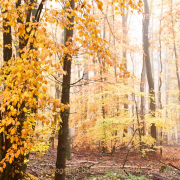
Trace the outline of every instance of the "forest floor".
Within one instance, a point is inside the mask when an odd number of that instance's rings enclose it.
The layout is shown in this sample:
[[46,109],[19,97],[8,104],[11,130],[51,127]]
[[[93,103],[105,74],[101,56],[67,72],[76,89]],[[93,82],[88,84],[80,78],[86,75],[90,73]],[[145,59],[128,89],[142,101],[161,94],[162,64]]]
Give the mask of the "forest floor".
[[[157,180],[180,180],[180,146],[166,146],[163,150],[163,156],[160,155],[159,152],[154,153],[150,152],[143,158],[140,153],[133,151],[129,151],[128,157],[127,154],[128,150],[119,150],[112,155],[108,154],[103,155],[97,152],[79,151],[71,150],[71,156],[70,160],[67,160],[66,169],[66,179],[73,180],[77,180],[90,179],[91,176],[96,177],[105,175],[108,172],[113,172],[117,174],[123,174],[127,177],[127,174],[133,174],[137,176],[144,175],[150,179]],[[44,155],[30,154],[30,157],[28,169],[28,173],[38,178],[35,179],[42,180],[46,179],[50,180],[54,179],[55,172],[56,152],[57,154],[56,148],[51,148]],[[103,180],[104,179],[109,179],[104,176]],[[122,168],[124,163],[124,170]],[[95,178],[93,179],[99,179]]]

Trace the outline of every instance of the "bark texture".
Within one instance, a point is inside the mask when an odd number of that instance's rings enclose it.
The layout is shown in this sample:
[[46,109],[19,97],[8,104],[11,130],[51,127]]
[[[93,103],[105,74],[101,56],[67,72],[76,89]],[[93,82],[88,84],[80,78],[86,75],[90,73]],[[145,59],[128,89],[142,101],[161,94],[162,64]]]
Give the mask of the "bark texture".
[[[128,12],[125,11],[125,8],[123,8],[124,17],[123,15],[122,18],[122,24],[123,40],[123,44],[124,46],[126,45],[127,41],[126,39],[127,35],[127,24]],[[123,48],[123,61],[126,72],[127,70],[127,52],[126,47]],[[126,116],[128,112],[128,104],[126,103],[124,103],[124,110]],[[124,131],[123,133],[123,137],[127,137],[126,136],[128,129],[128,127],[125,127],[123,131]],[[124,85],[128,86],[127,81],[125,78],[124,83]],[[125,98],[126,102],[128,100],[128,96],[126,93]],[[123,143],[123,146],[127,145]],[[127,74],[125,71],[125,75]]]
[[[62,121],[62,123],[60,123],[61,127],[60,131],[59,129],[58,140],[57,154],[56,167],[55,180],[65,180],[65,176],[66,158],[67,145],[68,129],[69,109],[64,109],[64,111],[61,111],[60,114]],[[70,100],[70,89],[71,69],[71,61],[72,57],[70,55],[66,54],[64,54],[63,70],[67,72],[66,75],[63,75],[62,92],[61,99],[61,103],[65,104],[69,104]],[[64,33],[64,43],[66,47],[66,43],[68,40],[68,38],[72,38],[73,36],[73,29],[69,29],[65,28]],[[74,0],[71,0],[70,3],[70,7],[68,8],[74,9]],[[73,27],[74,17],[70,18],[69,19],[69,20],[71,23],[70,27]]]
[[[154,87],[154,83],[152,75],[151,65],[150,61],[149,46],[148,32],[149,26],[149,10],[148,1],[146,0],[144,0],[144,7],[145,15],[143,23],[143,47],[144,53],[143,57],[145,61],[145,63],[147,78],[149,87],[150,101],[150,110],[152,114],[152,116],[154,116],[155,110],[155,96]],[[156,138],[156,128],[155,123],[152,123],[151,130],[151,135],[155,140]]]

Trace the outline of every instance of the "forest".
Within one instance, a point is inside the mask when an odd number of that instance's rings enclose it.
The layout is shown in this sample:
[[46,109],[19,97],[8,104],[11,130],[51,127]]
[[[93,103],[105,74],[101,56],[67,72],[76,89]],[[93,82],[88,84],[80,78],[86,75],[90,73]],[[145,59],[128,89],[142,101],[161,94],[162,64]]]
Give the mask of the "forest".
[[97,180],[180,180],[180,51],[180,36],[178,28],[180,24],[180,1],[175,0],[30,0],[0,0],[0,180],[82,180],[86,179]]

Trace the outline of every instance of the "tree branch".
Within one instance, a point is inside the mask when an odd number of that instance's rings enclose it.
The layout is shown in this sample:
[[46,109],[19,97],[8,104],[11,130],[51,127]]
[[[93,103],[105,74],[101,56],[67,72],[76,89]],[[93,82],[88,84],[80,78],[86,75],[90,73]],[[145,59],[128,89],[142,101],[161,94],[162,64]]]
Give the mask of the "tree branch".
[[39,6],[35,15],[35,21],[38,22],[39,22],[40,17],[43,7],[45,0],[42,0]]

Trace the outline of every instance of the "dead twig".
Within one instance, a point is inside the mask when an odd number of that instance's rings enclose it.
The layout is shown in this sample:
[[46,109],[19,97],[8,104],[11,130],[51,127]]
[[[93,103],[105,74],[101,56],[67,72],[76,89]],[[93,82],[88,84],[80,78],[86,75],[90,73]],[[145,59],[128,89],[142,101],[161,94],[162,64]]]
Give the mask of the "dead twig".
[[[126,155],[126,157],[123,164],[123,167],[122,167],[125,173],[129,176],[129,175],[124,168],[125,164],[127,160],[127,158],[132,147],[128,150],[128,151]],[[134,132],[132,137],[130,141],[127,146],[127,148],[132,141],[137,130],[137,128]]]
[[168,163],[168,165],[180,171],[180,169],[179,168],[175,166],[170,163]]

